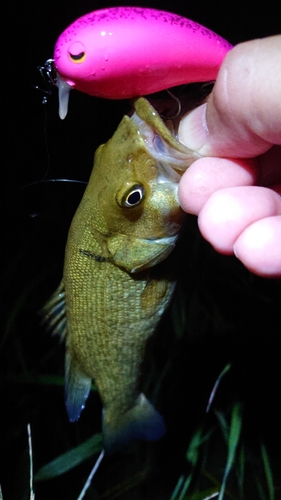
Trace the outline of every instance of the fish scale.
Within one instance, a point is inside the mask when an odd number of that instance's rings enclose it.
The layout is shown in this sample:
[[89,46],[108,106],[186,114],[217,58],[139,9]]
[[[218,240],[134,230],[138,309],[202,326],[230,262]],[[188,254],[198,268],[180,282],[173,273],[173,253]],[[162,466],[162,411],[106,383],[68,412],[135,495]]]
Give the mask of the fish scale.
[[[156,303],[163,297],[163,281],[147,281],[151,273],[145,272],[135,279],[109,262],[99,263],[95,266],[91,265],[90,258],[85,256],[90,262],[86,264],[87,281],[77,278],[66,285],[66,302],[70,296],[70,312],[67,326],[72,329],[72,317],[75,323],[79,317],[79,324],[75,325],[76,334],[71,337],[68,346],[71,351],[77,353],[78,361],[87,375],[91,377],[94,364],[95,380],[105,406],[123,407],[124,400],[129,399],[134,402],[137,396],[135,381],[138,376],[139,364],[135,362],[139,357],[143,357],[144,342],[153,332],[161,316],[166,304],[159,303],[159,311]],[[70,265],[71,269],[77,269],[76,261],[72,257]],[[173,283],[167,283],[165,289],[170,288],[172,293]],[[146,299],[142,299],[146,288],[149,288]],[[128,380],[133,380],[133,390],[128,385]],[[65,275],[70,271],[66,261]],[[117,399],[114,390],[115,386],[119,394]],[[92,283],[94,283],[94,294],[92,290]],[[110,350],[107,348],[110,341]],[[161,293],[157,293],[160,287]]]

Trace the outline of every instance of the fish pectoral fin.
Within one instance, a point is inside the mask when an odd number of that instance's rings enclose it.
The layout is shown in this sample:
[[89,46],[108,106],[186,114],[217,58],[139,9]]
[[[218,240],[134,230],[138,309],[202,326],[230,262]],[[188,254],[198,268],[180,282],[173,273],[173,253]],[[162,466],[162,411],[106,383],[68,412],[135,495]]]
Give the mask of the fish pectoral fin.
[[109,238],[107,246],[112,256],[112,262],[119,267],[123,268],[130,273],[140,272],[157,264],[164,260],[171,252],[174,248],[177,235],[169,237],[156,239],[142,239],[134,238],[124,235],[116,235]]
[[72,422],[77,421],[79,418],[82,410],[84,409],[87,398],[91,389],[92,379],[82,373],[77,364],[73,361],[68,349],[67,348],[65,359],[65,403],[69,419]]
[[141,298],[141,306],[143,311],[149,316],[149,315],[153,316],[157,314],[161,315],[164,311],[166,307],[169,302],[175,287],[175,282],[170,279],[149,279],[142,293]]
[[65,340],[67,333],[67,324],[65,308],[65,302],[64,285],[62,281],[59,286],[44,306],[39,313],[42,317],[41,323],[44,328],[53,335],[58,335],[61,341]]
[[137,399],[135,405],[128,411],[121,415],[117,415],[112,418],[105,407],[103,417],[103,432],[104,448],[107,453],[113,453],[131,441],[138,440],[156,441],[162,437],[166,432],[166,428],[163,417],[161,415],[147,399],[144,394],[141,393]]

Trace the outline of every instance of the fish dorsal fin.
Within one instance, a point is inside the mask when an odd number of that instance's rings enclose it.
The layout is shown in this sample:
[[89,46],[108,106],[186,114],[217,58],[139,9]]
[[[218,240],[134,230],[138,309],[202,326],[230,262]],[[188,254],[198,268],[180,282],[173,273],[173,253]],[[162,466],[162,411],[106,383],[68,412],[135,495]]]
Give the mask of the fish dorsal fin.
[[42,319],[41,323],[46,330],[53,335],[58,335],[61,341],[65,340],[67,335],[67,325],[65,305],[65,298],[64,285],[62,281],[59,286],[49,299],[40,312]]

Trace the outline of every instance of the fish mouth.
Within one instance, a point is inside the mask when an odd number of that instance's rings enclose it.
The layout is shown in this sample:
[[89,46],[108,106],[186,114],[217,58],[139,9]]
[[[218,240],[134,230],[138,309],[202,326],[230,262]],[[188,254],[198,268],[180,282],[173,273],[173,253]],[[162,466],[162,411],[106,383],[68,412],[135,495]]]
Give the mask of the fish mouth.
[[184,171],[195,161],[201,157],[201,155],[180,143],[167,127],[155,108],[143,96],[134,101],[135,111],[131,117],[131,119],[136,125],[148,151],[157,162],[159,171],[159,182],[166,182],[166,181],[178,183]]

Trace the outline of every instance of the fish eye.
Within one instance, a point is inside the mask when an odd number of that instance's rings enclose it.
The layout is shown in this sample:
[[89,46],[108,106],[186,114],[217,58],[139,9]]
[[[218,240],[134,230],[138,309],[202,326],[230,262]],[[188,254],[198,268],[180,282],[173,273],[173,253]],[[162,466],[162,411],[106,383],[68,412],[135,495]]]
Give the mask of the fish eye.
[[139,184],[133,184],[130,188],[126,190],[126,192],[122,194],[118,193],[116,197],[116,201],[119,206],[123,208],[132,208],[138,205],[142,202],[145,193],[143,185]]
[[79,42],[74,42],[70,47],[68,51],[71,61],[76,62],[74,63],[79,63],[83,62],[86,56],[86,54],[84,46]]

